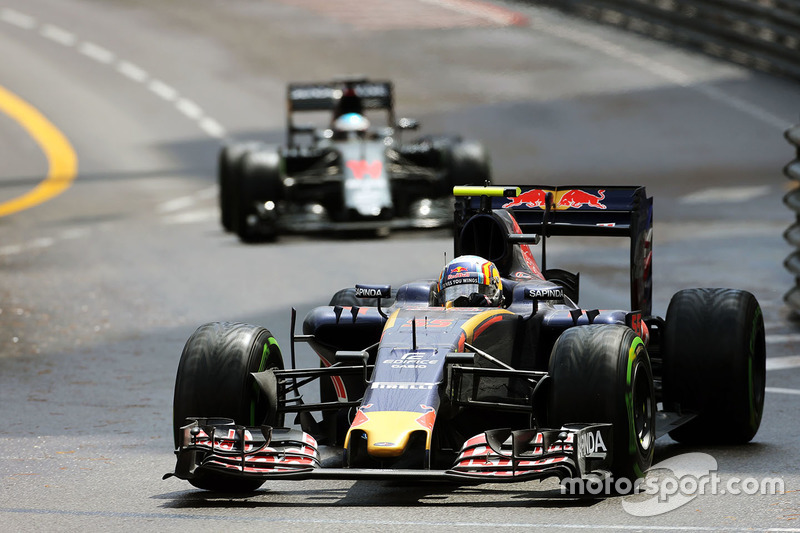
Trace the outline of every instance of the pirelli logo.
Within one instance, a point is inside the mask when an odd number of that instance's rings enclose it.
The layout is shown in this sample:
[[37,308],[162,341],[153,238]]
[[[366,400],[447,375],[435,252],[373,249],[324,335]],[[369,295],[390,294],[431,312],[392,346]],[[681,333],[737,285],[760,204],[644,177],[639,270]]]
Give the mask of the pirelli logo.
[[371,385],[371,389],[386,389],[409,390],[432,390],[439,385],[438,383],[416,382],[373,382]]

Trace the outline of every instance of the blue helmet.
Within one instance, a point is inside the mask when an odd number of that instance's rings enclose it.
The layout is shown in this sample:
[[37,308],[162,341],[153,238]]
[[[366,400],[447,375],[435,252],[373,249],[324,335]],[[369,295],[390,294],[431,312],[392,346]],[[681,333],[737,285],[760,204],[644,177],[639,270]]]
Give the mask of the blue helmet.
[[472,254],[455,258],[441,272],[437,285],[439,303],[446,306],[448,302],[453,302],[462,297],[469,300],[472,295],[476,293],[485,297],[485,305],[499,306],[503,303],[502,284],[498,269],[492,262]]

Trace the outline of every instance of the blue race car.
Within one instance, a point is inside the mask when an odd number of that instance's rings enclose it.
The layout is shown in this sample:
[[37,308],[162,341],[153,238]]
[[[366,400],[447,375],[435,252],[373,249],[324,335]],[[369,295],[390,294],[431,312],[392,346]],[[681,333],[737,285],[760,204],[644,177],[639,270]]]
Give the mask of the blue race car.
[[[405,283],[393,295],[390,286],[362,285],[336,292],[328,305],[313,309],[304,319],[302,334],[296,334],[293,310],[289,368],[285,367],[282,350],[269,330],[255,325],[219,322],[201,326],[186,343],[178,368],[174,400],[175,476],[208,490],[249,491],[272,479],[383,479],[397,477],[470,483],[523,481],[550,477],[587,479],[639,479],[652,463],[656,438],[666,434],[683,443],[745,443],[754,437],[760,425],[764,402],[766,349],[763,318],[756,298],[749,292],[731,289],[687,289],[673,295],[665,318],[651,316],[652,201],[642,187],[456,187],[454,258],[437,277]],[[546,240],[563,235],[616,236],[630,239],[631,310],[582,309],[579,305],[579,275],[565,270],[547,268]],[[321,360],[318,368],[296,368],[295,343],[307,343]],[[302,390],[318,385],[320,400],[311,402]]]

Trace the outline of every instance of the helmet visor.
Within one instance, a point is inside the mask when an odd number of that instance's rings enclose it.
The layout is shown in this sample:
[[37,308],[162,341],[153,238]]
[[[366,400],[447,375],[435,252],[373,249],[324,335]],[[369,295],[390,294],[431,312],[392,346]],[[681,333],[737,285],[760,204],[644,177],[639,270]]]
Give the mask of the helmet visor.
[[469,295],[480,291],[480,285],[476,283],[466,283],[462,284],[456,284],[445,288],[443,292],[443,302],[452,302],[462,296],[469,297]]
[[472,294],[478,293],[487,296],[494,305],[498,304],[498,299],[499,291],[492,286],[475,283],[462,283],[451,285],[443,290],[442,299],[442,303],[453,302],[461,296],[468,297]]

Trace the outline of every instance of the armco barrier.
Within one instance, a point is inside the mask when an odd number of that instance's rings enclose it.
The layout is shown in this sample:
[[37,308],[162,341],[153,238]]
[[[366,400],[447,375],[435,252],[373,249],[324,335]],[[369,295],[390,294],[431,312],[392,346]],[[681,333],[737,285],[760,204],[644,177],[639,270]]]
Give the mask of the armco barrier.
[[[784,262],[785,267],[795,276],[796,285],[785,294],[784,299],[787,305],[796,311],[800,311],[800,188],[796,187],[784,196],[784,203],[795,212],[796,222],[784,232],[784,238],[797,249],[788,256]],[[790,179],[795,181],[796,185],[800,186],[800,123],[786,130],[785,136],[788,141],[796,147],[796,158],[784,167],[784,173]]]
[[572,14],[692,48],[713,56],[734,62],[751,68],[800,80],[800,0],[527,0],[528,3],[546,5]]

